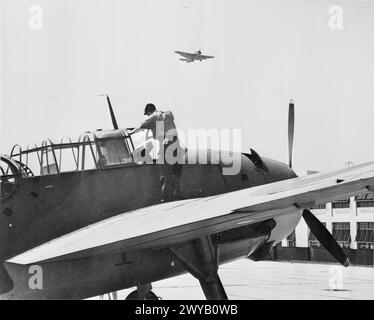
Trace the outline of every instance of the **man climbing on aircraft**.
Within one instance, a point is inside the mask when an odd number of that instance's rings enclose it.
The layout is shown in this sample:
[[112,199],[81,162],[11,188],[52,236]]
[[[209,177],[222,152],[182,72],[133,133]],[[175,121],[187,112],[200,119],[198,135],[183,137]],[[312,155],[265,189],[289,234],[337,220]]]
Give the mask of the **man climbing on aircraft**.
[[133,134],[145,129],[151,130],[154,139],[158,140],[160,144],[159,158],[156,163],[165,163],[173,165],[174,184],[173,197],[179,199],[180,197],[180,182],[182,166],[178,162],[179,157],[182,149],[180,146],[177,132],[172,112],[168,111],[164,112],[156,109],[155,105],[151,103],[148,103],[145,108],[144,113],[147,117],[145,121],[141,123],[139,127],[134,129],[130,134]]

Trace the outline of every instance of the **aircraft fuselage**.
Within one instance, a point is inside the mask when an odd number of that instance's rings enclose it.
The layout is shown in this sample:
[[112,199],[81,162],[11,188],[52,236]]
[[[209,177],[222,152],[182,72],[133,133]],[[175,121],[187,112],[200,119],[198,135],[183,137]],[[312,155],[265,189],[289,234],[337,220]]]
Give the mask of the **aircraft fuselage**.
[[[94,223],[124,212],[160,203],[164,197],[168,201],[172,201],[172,189],[167,186],[163,195],[159,176],[165,176],[167,181],[172,179],[172,170],[170,165],[148,164],[143,165],[129,164],[120,167],[72,172],[25,178],[21,179],[13,195],[5,201],[1,201],[0,221],[0,260],[4,261],[44,243]],[[0,290],[4,294],[1,298],[46,298],[85,298],[107,292],[127,288],[142,282],[152,282],[186,272],[166,249],[124,252],[69,261],[45,263],[42,268],[45,286],[51,289],[30,291],[26,281],[30,275],[26,266],[9,269],[7,262],[3,265],[12,280],[14,275],[22,285],[18,285],[9,291]],[[183,165],[181,181],[181,192],[184,199],[210,196],[288,179],[296,176],[288,166],[277,161],[262,158],[267,170],[261,169],[246,156],[241,154],[241,171],[235,175],[222,175],[222,164],[189,164]],[[278,242],[294,229],[301,216],[301,212],[296,211],[284,216],[284,221],[277,221],[277,227],[270,233],[256,235],[247,227],[242,227],[219,234],[211,234],[213,242],[216,236],[221,236],[219,263],[224,263],[248,255],[267,240]]]

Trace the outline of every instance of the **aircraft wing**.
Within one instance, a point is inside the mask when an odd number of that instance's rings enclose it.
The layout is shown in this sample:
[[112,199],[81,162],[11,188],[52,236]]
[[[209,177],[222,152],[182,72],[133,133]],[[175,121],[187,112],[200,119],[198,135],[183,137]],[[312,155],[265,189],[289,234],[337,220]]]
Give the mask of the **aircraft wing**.
[[214,58],[214,56],[202,55],[201,56],[200,54],[199,59],[203,59],[202,60]]
[[312,207],[316,204],[329,202],[352,196],[366,193],[374,188],[374,162],[356,166],[328,173],[323,173],[300,177],[214,196],[160,204],[121,214],[86,227],[66,235],[12,258],[9,262],[20,264],[29,264],[44,261],[61,261],[126,250],[165,247],[184,241],[190,240],[243,225],[261,221],[284,214],[292,210]]
[[174,52],[186,58],[191,59],[195,57],[197,55],[193,54],[179,51],[176,51]]

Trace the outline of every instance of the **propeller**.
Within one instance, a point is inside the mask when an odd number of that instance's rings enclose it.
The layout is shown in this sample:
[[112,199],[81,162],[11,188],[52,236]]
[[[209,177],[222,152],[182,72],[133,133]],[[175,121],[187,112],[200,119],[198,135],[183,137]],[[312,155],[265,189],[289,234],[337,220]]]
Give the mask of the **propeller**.
[[310,210],[304,209],[303,213],[303,217],[310,230],[314,234],[317,239],[330,254],[340,263],[345,267],[349,267],[349,261],[341,248],[333,237],[330,233],[320,221],[314,216]]
[[[348,259],[339,245],[328,230],[325,227],[313,214],[310,210],[304,209],[303,213],[303,217],[310,230],[314,234],[316,238],[331,255],[340,263],[347,268],[349,265],[349,261]],[[289,165],[292,169],[292,155],[294,135],[294,120],[295,114],[294,105],[294,101],[291,99],[289,102],[288,132],[289,158]]]
[[293,168],[292,167],[292,152],[293,148],[294,132],[294,101],[291,99],[289,102],[289,108],[288,127],[288,136],[289,156],[289,167]]

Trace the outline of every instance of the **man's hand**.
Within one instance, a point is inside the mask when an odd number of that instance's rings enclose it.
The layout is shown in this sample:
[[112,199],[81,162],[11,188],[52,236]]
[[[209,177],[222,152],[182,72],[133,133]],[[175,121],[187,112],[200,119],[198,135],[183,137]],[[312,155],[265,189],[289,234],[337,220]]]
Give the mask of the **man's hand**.
[[129,128],[131,129],[127,129],[127,133],[130,135],[132,135],[138,131],[138,128]]

